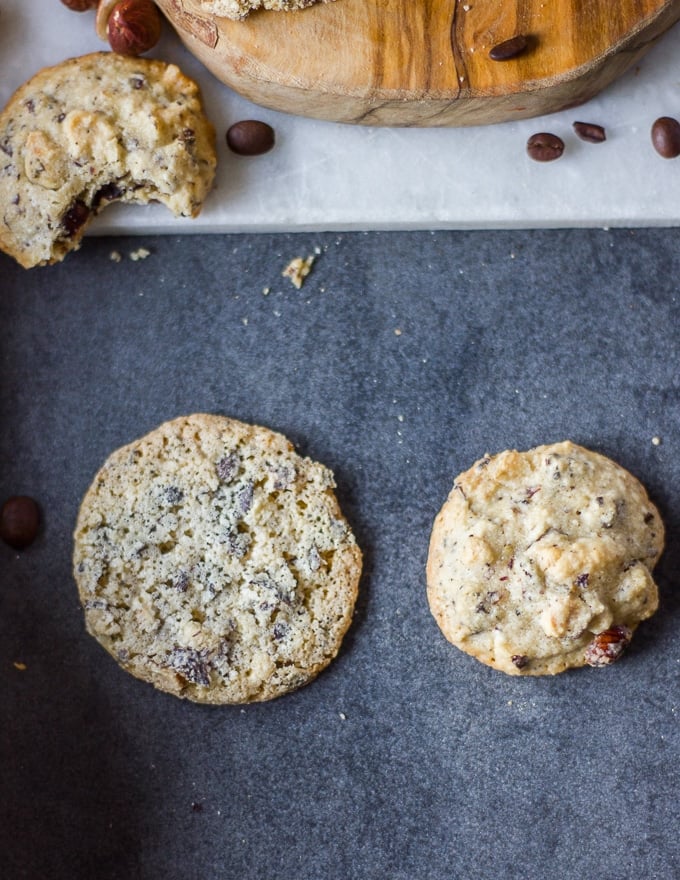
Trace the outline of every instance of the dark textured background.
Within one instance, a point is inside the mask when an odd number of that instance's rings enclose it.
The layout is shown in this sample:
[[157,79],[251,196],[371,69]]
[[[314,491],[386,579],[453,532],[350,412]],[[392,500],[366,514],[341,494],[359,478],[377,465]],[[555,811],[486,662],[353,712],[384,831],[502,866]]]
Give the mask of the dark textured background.
[[[422,880],[494,878],[676,878],[680,857],[678,833],[680,622],[677,582],[680,515],[679,232],[653,229],[91,238],[61,265],[27,271],[0,254],[0,498],[20,493],[38,498],[45,514],[39,540],[20,555],[0,545],[0,872],[5,879],[276,880]],[[184,703],[126,675],[86,633],[70,571],[71,534],[80,498],[108,453],[172,417],[194,411],[218,412],[281,430],[305,453],[335,469],[340,500],[366,556],[357,615],[337,660],[307,688],[267,704],[219,708]],[[669,546],[657,571],[663,599],[659,613],[641,627],[625,659],[607,670],[585,669],[550,678],[511,678],[485,667],[445,643],[426,607],[424,569],[430,526],[456,475],[482,454],[568,438],[616,458],[644,481],[666,520]],[[319,250],[312,273],[299,292],[280,274],[289,259]],[[128,254],[143,244],[152,253],[135,263]]]

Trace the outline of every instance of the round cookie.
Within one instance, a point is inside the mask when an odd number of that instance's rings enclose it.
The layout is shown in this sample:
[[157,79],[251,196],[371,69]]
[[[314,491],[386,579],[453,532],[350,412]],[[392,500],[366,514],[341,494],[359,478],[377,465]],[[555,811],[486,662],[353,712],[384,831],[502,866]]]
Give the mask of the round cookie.
[[430,609],[447,640],[487,665],[511,674],[536,675],[558,673],[570,667],[607,665],[621,655],[639,622],[651,616],[658,607],[658,590],[650,574],[663,549],[664,526],[640,481],[610,459],[567,441],[522,452],[508,451],[481,459],[458,477],[432,528],[427,565],[427,590]]
[[16,91],[0,115],[0,248],[26,268],[61,261],[67,253],[78,248],[89,220],[114,200],[142,204],[155,200],[164,204],[177,216],[196,216],[213,184],[216,166],[215,132],[202,107],[198,86],[174,65],[158,60],[125,56],[110,52],[99,52],[67,60],[53,67],[43,69]]
[[74,572],[88,630],[127,671],[169,693],[203,703],[241,703],[274,698],[309,682],[336,656],[352,617],[361,570],[361,553],[335,499],[333,475],[326,467],[298,455],[287,439],[271,430],[218,416],[197,414],[169,421],[142,438],[114,452],[99,471],[82,502],[74,535]]

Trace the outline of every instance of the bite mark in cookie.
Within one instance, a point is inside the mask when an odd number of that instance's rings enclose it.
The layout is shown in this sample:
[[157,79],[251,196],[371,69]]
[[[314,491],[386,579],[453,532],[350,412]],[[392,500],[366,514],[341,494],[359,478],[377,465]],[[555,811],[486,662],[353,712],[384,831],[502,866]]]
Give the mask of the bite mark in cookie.
[[160,201],[177,216],[197,216],[213,184],[216,166],[215,132],[203,109],[198,86],[171,63],[101,52],[68,60],[38,73],[15,93],[0,115],[0,248],[26,268],[60,261],[67,253],[78,248],[89,221],[107,205],[115,201],[143,204]]

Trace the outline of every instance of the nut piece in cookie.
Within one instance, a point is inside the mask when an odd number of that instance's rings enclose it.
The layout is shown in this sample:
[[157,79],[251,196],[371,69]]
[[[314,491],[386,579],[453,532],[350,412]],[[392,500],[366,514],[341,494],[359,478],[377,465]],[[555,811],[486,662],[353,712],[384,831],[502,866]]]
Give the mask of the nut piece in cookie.
[[101,52],[70,59],[40,72],[16,91],[0,115],[0,248],[26,268],[61,261],[67,253],[78,248],[89,221],[107,205],[114,201],[143,204],[158,200],[178,216],[197,216],[213,184],[216,166],[215,131],[203,110],[198,86],[171,63]]
[[74,535],[74,572],[88,630],[127,671],[171,694],[205,703],[241,703],[271,699],[308,683],[335,658],[351,620],[361,571],[361,553],[335,498],[333,476],[327,468],[297,454],[286,438],[268,429],[217,416],[197,414],[167,422],[143,438],[112,453],[96,476],[82,503]]
[[522,452],[508,451],[483,458],[458,477],[432,528],[427,566],[427,589],[430,608],[446,639],[480,661],[509,674],[528,675],[553,674],[572,667],[609,665],[620,657],[640,621],[650,617],[658,607],[658,590],[651,573],[663,550],[664,526],[640,481],[610,459],[567,441]]

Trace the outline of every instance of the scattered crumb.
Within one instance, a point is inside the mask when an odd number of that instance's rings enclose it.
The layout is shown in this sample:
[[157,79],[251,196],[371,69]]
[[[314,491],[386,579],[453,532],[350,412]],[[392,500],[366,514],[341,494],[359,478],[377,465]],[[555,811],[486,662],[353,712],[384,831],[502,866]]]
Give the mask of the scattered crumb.
[[202,812],[203,810],[203,805],[199,802],[192,802],[191,804],[191,808],[193,812]]
[[395,328],[394,332],[396,336],[401,336],[402,334],[402,330],[399,328]]
[[114,250],[109,254],[109,258],[112,262],[119,263],[122,261],[122,256],[119,251],[115,250]]
[[345,713],[341,712],[339,712],[339,718],[343,721],[347,720],[346,719],[346,717]]
[[134,251],[129,254],[131,260],[136,261],[145,259],[150,255],[150,251],[143,247],[140,247]]
[[264,296],[268,296],[271,291],[271,288],[269,287],[265,287],[262,289],[262,293]]
[[398,421],[400,422],[404,422],[404,416],[401,414],[400,413],[397,417]]
[[244,317],[243,319],[242,317],[242,324],[245,326],[249,325],[248,324],[248,317]]
[[25,671],[27,668],[26,664],[22,662],[18,661],[14,661],[13,664],[14,668],[20,671]]
[[658,446],[661,445],[662,441],[660,437],[658,436],[654,436],[651,441],[654,446]]
[[470,11],[472,7],[468,4],[464,4],[463,6],[463,10],[466,12],[468,12]]
[[282,273],[283,277],[288,277],[297,289],[301,288],[305,279],[309,274],[315,259],[314,255],[309,255],[306,259],[301,257],[297,257],[291,260]]

